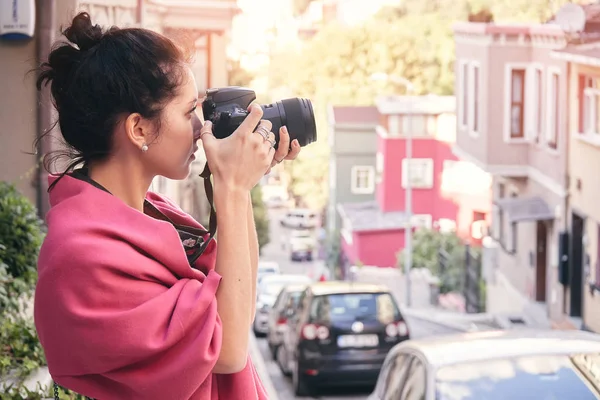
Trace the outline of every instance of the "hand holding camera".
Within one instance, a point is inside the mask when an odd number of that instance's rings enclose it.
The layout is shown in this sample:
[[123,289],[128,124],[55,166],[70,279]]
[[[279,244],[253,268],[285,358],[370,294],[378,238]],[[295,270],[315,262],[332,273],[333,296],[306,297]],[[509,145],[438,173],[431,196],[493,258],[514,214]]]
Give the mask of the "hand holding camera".
[[[207,90],[207,96],[202,106],[205,123],[201,135],[207,155],[208,163],[214,177],[229,185],[249,190],[257,184],[261,177],[277,164],[284,160],[292,160],[296,158],[301,148],[315,141],[317,136],[313,109],[310,100],[302,98],[292,98],[265,105],[250,105],[256,98],[255,92],[250,89],[236,86]],[[218,144],[215,138],[221,139]]]
[[206,121],[202,129],[200,137],[203,143],[208,163],[213,176],[215,187],[222,186],[232,190],[250,191],[270,167],[275,153],[275,136],[271,131],[271,123],[261,119],[263,112],[258,105],[254,105],[249,108],[249,113],[233,133],[227,137],[221,140],[216,139],[213,132],[213,125],[211,121]]

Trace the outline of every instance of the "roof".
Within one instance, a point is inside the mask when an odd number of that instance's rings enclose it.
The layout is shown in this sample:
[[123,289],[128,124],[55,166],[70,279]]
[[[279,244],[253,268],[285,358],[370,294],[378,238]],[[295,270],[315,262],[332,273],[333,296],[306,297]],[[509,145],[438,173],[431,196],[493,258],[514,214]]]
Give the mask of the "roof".
[[515,329],[502,331],[486,331],[434,337],[418,340],[408,341],[391,350],[397,352],[403,349],[413,349],[424,355],[431,364],[437,367],[466,362],[472,362],[522,356],[574,354],[581,353],[600,353],[600,335],[580,331]]
[[349,203],[338,204],[337,207],[341,217],[346,219],[350,223],[348,229],[354,232],[404,229],[407,221],[407,217],[404,211],[383,212],[376,201],[367,201],[369,202]]
[[332,120],[333,124],[350,125],[377,125],[379,120],[379,113],[376,106],[333,106],[332,109],[333,116]]
[[436,95],[414,96],[399,96],[391,95],[389,96],[381,96],[376,99],[376,103],[378,110],[381,114],[418,114],[437,115],[447,113],[456,113],[456,100],[455,96],[440,96]]
[[556,58],[579,64],[594,66],[600,67],[600,42],[594,42],[594,43],[575,45],[570,45],[562,49],[553,51],[552,56]]
[[[487,35],[501,34],[512,35],[530,35],[554,37],[562,37],[566,35],[563,30],[556,22],[556,14],[544,23],[533,24],[521,23],[496,23],[498,22],[486,23],[460,21],[453,26],[454,33],[461,33]],[[583,9],[585,16],[585,24],[582,32],[572,37],[566,38],[570,41],[597,39],[600,37],[600,4],[596,3],[579,5]]]
[[318,296],[321,295],[348,293],[372,293],[389,292],[389,288],[385,286],[381,285],[357,282],[339,281],[326,281],[324,282],[316,282],[311,284],[310,288],[313,294]]
[[563,30],[557,25],[553,23],[542,24],[522,23],[500,23],[496,22],[488,23],[460,21],[454,24],[453,29],[455,33],[461,33],[485,35],[503,34],[508,35],[518,35],[522,34],[527,35],[556,36],[560,37],[564,35]]
[[545,200],[537,196],[535,197],[522,198],[516,197],[509,197],[496,200],[493,202],[507,213],[511,222],[532,221],[552,220],[555,219],[555,215]]

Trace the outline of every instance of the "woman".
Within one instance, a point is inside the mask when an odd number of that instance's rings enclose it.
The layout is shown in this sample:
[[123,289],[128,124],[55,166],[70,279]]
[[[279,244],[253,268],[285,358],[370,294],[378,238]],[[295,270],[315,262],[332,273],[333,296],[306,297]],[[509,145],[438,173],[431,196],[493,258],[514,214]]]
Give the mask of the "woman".
[[[301,146],[282,128],[278,150],[274,151],[275,136],[268,121],[261,121],[261,107],[251,106],[249,116],[230,137],[218,140],[212,135],[210,121],[203,124],[196,111],[198,101],[196,84],[183,52],[168,39],[149,30],[112,28],[105,32],[90,21],[89,15],[83,12],[75,17],[63,34],[69,41],[54,49],[43,66],[37,87],[50,83],[62,135],[76,157],[65,174],[50,177],[50,210],[47,216],[48,233],[39,256],[39,278],[35,299],[35,322],[53,379],[61,386],[95,399],[266,399],[265,391],[248,356],[248,334],[254,314],[258,249],[249,191],[271,167],[285,159],[295,159]],[[200,138],[214,179],[214,202],[219,216],[219,245],[212,240],[198,259],[194,255],[208,236],[199,224],[169,201],[148,190],[154,177],[160,175],[172,179],[184,179],[189,173]]]

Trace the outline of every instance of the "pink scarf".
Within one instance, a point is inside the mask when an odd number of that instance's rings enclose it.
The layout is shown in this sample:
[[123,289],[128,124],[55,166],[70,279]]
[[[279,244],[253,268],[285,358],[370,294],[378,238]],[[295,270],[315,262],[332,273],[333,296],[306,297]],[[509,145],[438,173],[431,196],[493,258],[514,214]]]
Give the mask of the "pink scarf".
[[[47,215],[48,233],[41,250],[38,264],[39,276],[35,297],[35,324],[47,358],[50,373],[58,384],[81,394],[97,399],[127,399],[262,400],[268,398],[249,357],[245,370],[235,374],[221,375],[211,373],[221,349],[221,322],[217,310],[216,292],[221,278],[214,270],[217,249],[214,240],[195,264],[196,269],[190,267],[178,233],[170,223],[155,219],[127,206],[117,198],[89,183],[71,176],[64,176],[50,193],[51,209]],[[175,223],[200,228],[198,223],[170,202],[150,192],[146,199]]]

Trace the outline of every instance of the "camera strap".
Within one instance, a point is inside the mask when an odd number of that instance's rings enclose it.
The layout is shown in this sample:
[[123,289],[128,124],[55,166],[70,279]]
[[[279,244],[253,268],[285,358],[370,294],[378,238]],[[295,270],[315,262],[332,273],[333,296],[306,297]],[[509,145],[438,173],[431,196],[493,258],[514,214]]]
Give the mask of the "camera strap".
[[213,189],[210,178],[211,176],[211,172],[209,168],[208,162],[206,162],[205,167],[200,176],[200,177],[204,179],[204,186],[208,202],[210,206],[209,229],[209,238],[206,242],[206,244],[212,240],[216,234],[217,228],[217,217],[213,201]]

